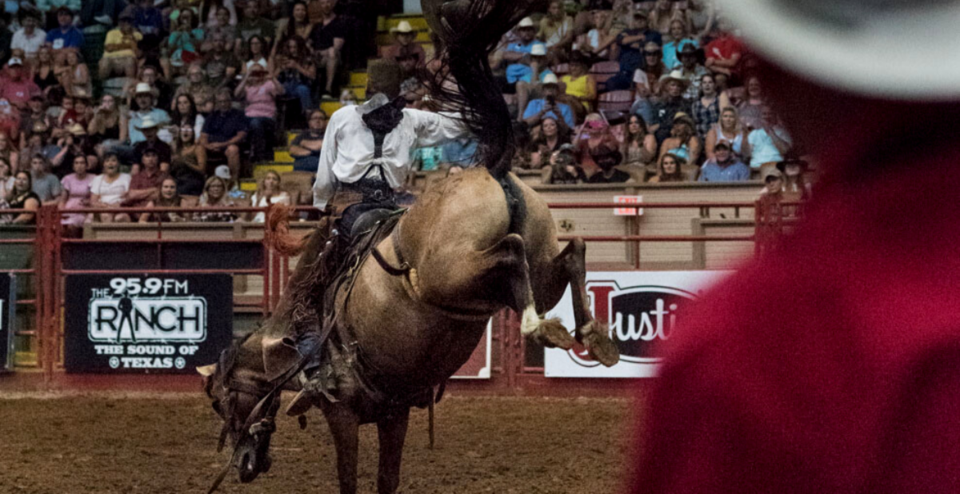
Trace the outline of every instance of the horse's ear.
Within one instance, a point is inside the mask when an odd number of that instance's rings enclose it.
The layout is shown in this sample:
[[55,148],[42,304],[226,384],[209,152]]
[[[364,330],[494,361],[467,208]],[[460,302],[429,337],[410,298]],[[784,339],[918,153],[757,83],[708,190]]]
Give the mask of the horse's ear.
[[217,363],[204,366],[200,366],[196,368],[197,372],[201,375],[205,377],[210,377],[215,373],[217,368]]

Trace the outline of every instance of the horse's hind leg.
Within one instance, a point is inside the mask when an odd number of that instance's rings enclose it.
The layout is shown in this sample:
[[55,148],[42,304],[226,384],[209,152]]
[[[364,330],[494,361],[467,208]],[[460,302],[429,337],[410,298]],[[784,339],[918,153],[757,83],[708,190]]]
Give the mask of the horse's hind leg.
[[340,494],[356,494],[357,488],[358,444],[359,418],[353,410],[344,404],[328,404],[322,409],[333,437],[337,455],[337,468],[340,487]]
[[595,320],[591,312],[585,286],[586,271],[585,262],[585,243],[581,238],[575,238],[540,272],[532,273],[535,281],[534,292],[537,310],[540,314],[554,307],[562,297],[567,285],[571,286],[572,298],[576,328],[576,339],[583,344],[593,358],[606,366],[611,366],[619,362],[619,352],[616,346],[609,338],[609,331],[605,324]]
[[409,408],[383,418],[377,421],[379,445],[378,494],[394,494],[399,486],[402,454],[409,418]]

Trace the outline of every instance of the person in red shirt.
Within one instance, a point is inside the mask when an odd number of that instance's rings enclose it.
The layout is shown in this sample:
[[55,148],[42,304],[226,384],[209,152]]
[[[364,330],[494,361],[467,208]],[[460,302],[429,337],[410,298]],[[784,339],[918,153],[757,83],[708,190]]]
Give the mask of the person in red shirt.
[[28,102],[30,98],[41,94],[39,87],[30,79],[24,77],[24,67],[21,59],[17,58],[11,58],[8,62],[2,78],[0,78],[0,98],[5,99],[21,111],[26,111],[28,107]]
[[[677,328],[659,354],[665,359],[659,378],[644,393],[645,413],[636,438],[642,449],[628,493],[725,493],[960,493],[960,277],[957,247],[960,242],[960,167],[960,151],[952,137],[960,121],[960,73],[943,70],[942,51],[927,52],[921,46],[956,46],[959,37],[948,16],[929,15],[930,3],[891,2],[882,10],[862,1],[832,0],[836,8],[807,8],[804,15],[791,14],[775,0],[728,0],[722,7],[739,23],[750,46],[760,52],[760,74],[775,107],[799,145],[817,159],[822,176],[796,230],[704,296],[694,310],[679,318]],[[877,60],[890,60],[888,42],[913,55],[898,60],[895,69]],[[891,40],[887,21],[904,28]],[[905,18],[927,18],[928,23],[902,24]],[[837,24],[857,29],[832,30]],[[930,74],[920,80],[909,75]]]
[[131,177],[130,188],[122,204],[128,207],[144,207],[151,201],[157,200],[159,196],[159,188],[163,180],[169,176],[166,173],[160,170],[160,160],[156,149],[152,148],[148,148],[143,151],[140,167],[140,171]]
[[743,43],[736,37],[730,33],[730,25],[722,18],[718,20],[718,36],[704,47],[704,52],[706,59],[705,67],[715,74],[722,74],[729,79],[739,77],[741,63],[744,51]]

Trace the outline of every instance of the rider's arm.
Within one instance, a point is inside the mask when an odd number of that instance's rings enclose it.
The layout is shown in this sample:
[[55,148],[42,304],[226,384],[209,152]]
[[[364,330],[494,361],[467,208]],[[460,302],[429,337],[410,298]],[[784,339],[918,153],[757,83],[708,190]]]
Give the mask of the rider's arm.
[[315,182],[313,188],[313,202],[315,207],[323,209],[334,193],[336,182],[336,178],[333,173],[333,167],[336,161],[338,143],[336,138],[338,130],[341,124],[342,115],[339,111],[334,113],[331,117],[324,135],[324,145],[318,161],[318,168]]
[[404,111],[405,118],[410,117],[414,121],[419,147],[426,147],[436,146],[465,135],[469,135],[470,131],[458,113],[439,112],[435,113],[409,109]]

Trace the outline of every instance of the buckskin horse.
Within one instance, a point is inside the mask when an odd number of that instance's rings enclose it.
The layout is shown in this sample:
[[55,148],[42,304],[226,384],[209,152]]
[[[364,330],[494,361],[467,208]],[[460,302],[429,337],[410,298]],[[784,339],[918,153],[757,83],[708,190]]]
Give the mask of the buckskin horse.
[[[531,5],[518,2],[423,0],[425,16],[446,45],[449,74],[457,79],[455,90],[441,88],[445,81],[435,81],[434,93],[469,109],[463,117],[481,142],[483,166],[453,175],[430,186],[392,227],[371,240],[372,249],[355,258],[349,281],[334,293],[336,326],[324,344],[323,356],[331,387],[316,395],[311,404],[322,410],[334,438],[341,494],[354,494],[357,489],[358,428],[362,424],[377,423],[379,444],[378,494],[394,494],[399,484],[401,457],[411,406],[425,406],[434,399],[433,391],[464,364],[478,344],[491,317],[506,307],[521,315],[521,333],[548,346],[569,349],[580,343],[597,362],[610,366],[620,357],[605,325],[592,318],[585,286],[585,242],[573,240],[560,252],[553,220],[544,200],[508,170],[514,150],[509,116],[498,90],[490,91],[492,77],[484,61],[500,35],[528,11]],[[289,337],[289,318],[299,308],[284,296],[273,315],[258,330],[223,352],[218,363],[197,370],[205,376],[205,390],[224,421],[220,447],[229,433],[234,443],[233,466],[238,468],[241,482],[248,482],[270,468],[269,446],[273,414],[279,409],[278,389],[297,390],[298,382],[289,378],[300,369],[277,369],[270,354],[276,341]],[[539,317],[558,303],[567,286],[571,285],[576,327],[572,334],[557,321]],[[322,248],[322,236],[313,233],[306,241],[290,283],[303,282]],[[285,212],[275,209],[269,217],[282,230]],[[289,237],[272,239],[276,246],[290,245]],[[229,468],[229,464],[215,484],[214,490]]]

